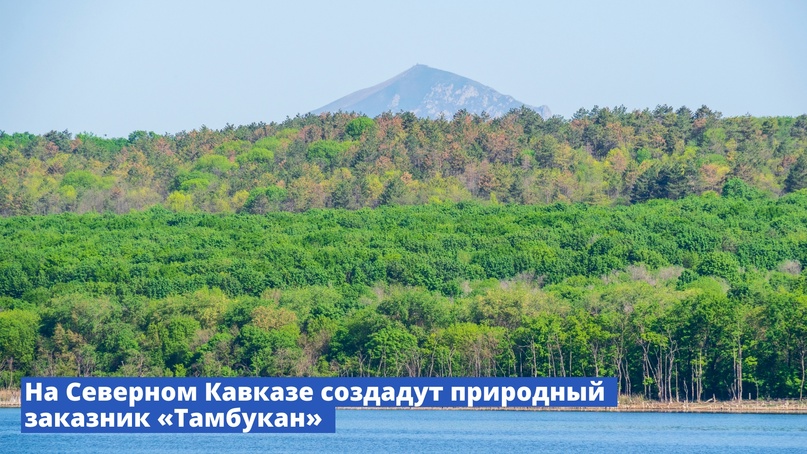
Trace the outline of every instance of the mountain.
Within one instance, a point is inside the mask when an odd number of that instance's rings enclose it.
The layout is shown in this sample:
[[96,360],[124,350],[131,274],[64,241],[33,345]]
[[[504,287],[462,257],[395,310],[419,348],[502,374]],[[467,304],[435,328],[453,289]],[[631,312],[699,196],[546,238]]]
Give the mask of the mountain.
[[398,75],[377,85],[354,92],[312,112],[316,114],[324,112],[359,112],[372,117],[388,111],[395,113],[401,111],[409,111],[421,117],[437,118],[442,115],[449,119],[459,110],[464,109],[470,113],[479,114],[485,112],[492,117],[502,116],[513,108],[528,107],[536,111],[544,118],[551,116],[551,112],[547,106],[533,107],[514,99],[476,81],[445,71],[418,64]]

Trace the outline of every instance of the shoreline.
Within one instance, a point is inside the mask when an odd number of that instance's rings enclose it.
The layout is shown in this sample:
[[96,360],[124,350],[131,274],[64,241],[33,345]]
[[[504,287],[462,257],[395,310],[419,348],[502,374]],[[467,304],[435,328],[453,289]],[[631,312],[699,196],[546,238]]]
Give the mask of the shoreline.
[[[739,401],[687,402],[663,402],[647,401],[633,398],[619,397],[618,407],[511,407],[507,408],[495,407],[460,407],[446,408],[424,407],[335,407],[339,410],[459,410],[482,411],[545,411],[568,412],[610,412],[643,413],[702,413],[725,414],[807,414],[807,400],[763,400]],[[21,408],[21,397],[20,390],[0,390],[0,408]]]
[[566,412],[600,412],[623,413],[691,413],[714,414],[780,414],[803,415],[807,414],[807,401],[792,400],[788,401],[728,402],[676,402],[670,403],[654,402],[632,403],[618,403],[618,407],[510,407],[506,408],[498,407],[455,407],[451,408],[439,407],[337,407],[337,410],[411,410],[415,411],[430,410],[490,411]]
[[21,403],[21,394],[20,389],[0,389],[0,408],[19,408]]
[[767,401],[763,400],[753,401],[724,401],[702,402],[654,402],[650,401],[636,402],[619,402],[618,407],[614,408],[596,409],[597,410],[627,412],[688,413],[742,414],[807,414],[807,400],[773,400]]

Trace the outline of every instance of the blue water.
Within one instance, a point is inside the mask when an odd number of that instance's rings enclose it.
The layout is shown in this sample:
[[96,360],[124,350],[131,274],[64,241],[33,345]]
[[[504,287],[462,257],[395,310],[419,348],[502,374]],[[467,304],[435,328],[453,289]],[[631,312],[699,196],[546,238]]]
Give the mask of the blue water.
[[31,452],[57,453],[66,452],[161,452],[165,453],[196,452],[385,452],[461,452],[467,454],[479,452],[570,452],[625,453],[670,452],[674,453],[709,452],[743,453],[748,452],[807,452],[807,415],[670,414],[658,413],[615,413],[488,411],[424,411],[337,410],[337,434],[315,434],[143,435],[110,434],[106,435],[20,434],[20,409],[0,409],[0,453]]

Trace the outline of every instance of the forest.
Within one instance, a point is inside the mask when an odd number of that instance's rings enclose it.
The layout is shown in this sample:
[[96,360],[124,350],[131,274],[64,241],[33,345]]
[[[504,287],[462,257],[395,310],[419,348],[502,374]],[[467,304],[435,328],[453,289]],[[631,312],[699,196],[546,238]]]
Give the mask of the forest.
[[273,212],[264,215],[175,212],[160,206],[124,215],[88,213],[0,218],[0,380],[11,387],[22,375],[69,376],[617,376],[623,393],[664,400],[803,397],[807,348],[807,274],[800,265],[807,260],[807,190],[776,198],[733,178],[717,193],[615,207],[561,203],[539,206],[466,202],[353,210],[317,209],[303,213]]
[[495,119],[459,112],[450,120],[419,119],[410,113],[385,114],[374,119],[343,113],[299,116],[281,123],[228,126],[218,132],[207,128],[174,134],[135,131],[126,138],[107,139],[87,133],[51,132],[43,135],[0,133],[0,216],[98,212],[126,213],[161,204],[174,211],[261,214],[276,210],[298,212],[319,208],[372,208],[383,205],[415,205],[444,202],[485,201],[532,205],[559,202],[617,206],[660,198],[676,199],[709,191],[720,192],[727,179],[737,178],[773,196],[807,188],[807,116],[758,118],[749,116],[726,118],[704,106],[696,110],[660,106],[653,110],[629,111],[622,107],[581,110],[568,120],[558,116],[546,119],[526,107]]
[[621,107],[581,110],[570,119],[544,118],[525,108],[496,119],[460,112],[451,119],[427,120],[403,112],[371,118],[345,113],[299,116],[282,122],[167,134],[138,131],[125,138],[102,138],[88,133],[0,134],[0,387],[15,387],[24,376],[617,376],[622,394],[661,400],[804,398],[807,358],[807,205],[807,117],[726,117],[703,106],[696,111],[660,106],[653,110],[629,111]]

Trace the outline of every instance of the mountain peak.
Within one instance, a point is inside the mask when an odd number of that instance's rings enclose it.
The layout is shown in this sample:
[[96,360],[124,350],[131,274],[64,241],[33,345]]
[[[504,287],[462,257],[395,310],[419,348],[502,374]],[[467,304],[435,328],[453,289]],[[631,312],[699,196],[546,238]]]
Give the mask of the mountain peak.
[[416,64],[405,71],[379,84],[352,93],[312,112],[316,114],[324,112],[359,112],[372,117],[388,111],[396,112],[409,111],[421,117],[437,118],[441,116],[450,118],[458,111],[463,109],[470,113],[477,114],[485,112],[492,117],[502,116],[512,109],[524,106],[534,109],[545,118],[551,116],[548,106],[532,107],[476,81],[445,71],[422,64]]

